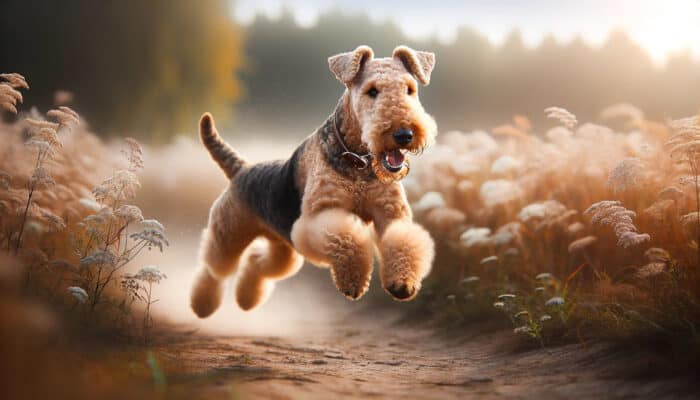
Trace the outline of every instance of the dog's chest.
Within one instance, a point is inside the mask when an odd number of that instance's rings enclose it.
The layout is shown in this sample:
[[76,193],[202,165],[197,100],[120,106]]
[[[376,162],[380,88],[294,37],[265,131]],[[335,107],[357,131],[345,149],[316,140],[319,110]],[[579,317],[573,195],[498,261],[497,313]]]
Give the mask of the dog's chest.
[[361,180],[350,183],[347,192],[352,197],[352,207],[351,212],[357,215],[366,222],[370,222],[378,215],[384,215],[388,209],[393,209],[403,204],[404,195],[399,183],[391,184],[385,184],[378,181],[373,181],[369,182]]
[[348,191],[352,199],[352,212],[357,215],[366,222],[372,221],[371,199],[367,197],[368,190],[371,184],[363,180],[358,180],[350,183]]
[[341,175],[320,158],[317,162],[307,169],[308,173],[304,180],[302,213],[311,215],[327,209],[337,208],[349,211],[367,222],[371,221],[379,214],[388,214],[384,211],[400,208],[404,201],[404,196],[400,184],[396,183],[385,184],[375,179],[369,180],[362,177],[350,177]]

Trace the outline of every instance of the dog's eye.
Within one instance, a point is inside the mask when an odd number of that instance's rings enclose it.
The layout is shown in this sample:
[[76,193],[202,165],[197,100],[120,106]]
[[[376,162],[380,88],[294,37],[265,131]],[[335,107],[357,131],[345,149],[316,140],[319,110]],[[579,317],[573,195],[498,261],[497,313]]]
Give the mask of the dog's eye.
[[373,87],[369,89],[366,94],[370,97],[372,98],[376,98],[378,96],[379,92],[375,87]]
[[416,92],[415,91],[414,87],[409,85],[407,89],[407,93],[408,95],[412,95]]

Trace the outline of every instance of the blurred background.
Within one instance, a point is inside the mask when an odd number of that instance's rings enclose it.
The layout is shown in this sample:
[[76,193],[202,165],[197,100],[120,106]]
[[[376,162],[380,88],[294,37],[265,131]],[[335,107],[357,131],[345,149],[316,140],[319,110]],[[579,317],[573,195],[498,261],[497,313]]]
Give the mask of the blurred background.
[[33,85],[24,102],[45,109],[55,102],[69,102],[102,135],[132,135],[151,143],[164,143],[177,134],[194,135],[197,119],[203,111],[212,111],[227,132],[295,140],[312,132],[330,112],[343,89],[327,70],[326,57],[364,43],[372,46],[378,56],[388,56],[396,45],[405,44],[437,53],[437,66],[431,86],[421,94],[426,109],[434,114],[441,130],[487,128],[520,114],[526,115],[537,125],[543,121],[542,109],[555,104],[573,111],[583,120],[595,120],[602,107],[627,101],[646,111],[648,118],[659,119],[694,114],[700,101],[700,78],[700,2],[693,0],[653,1],[626,0],[575,2],[547,0],[528,1],[446,1],[436,8],[423,1],[355,1],[350,4],[336,0],[202,0],[103,1],[83,0],[4,0],[0,17],[0,70],[22,72]]
[[[85,326],[108,334],[96,349],[116,334],[148,344],[148,319],[115,279],[108,298],[96,308],[75,295],[77,288],[95,300],[101,272],[81,267],[85,254],[76,253],[72,237],[86,230],[79,222],[94,211],[93,189],[124,167],[123,150],[136,151],[146,166],[138,175],[140,187],[133,202],[147,219],[156,218],[167,227],[168,249],[143,253],[121,272],[155,265],[168,277],[154,287],[156,327],[185,327],[192,347],[220,355],[197,342],[196,329],[215,334],[307,337],[313,330],[361,338],[359,331],[338,330],[339,323],[362,324],[350,316],[371,316],[387,324],[410,313],[424,320],[466,324],[496,317],[509,324],[495,299],[516,294],[545,308],[552,299],[531,287],[544,271],[567,283],[586,265],[611,267],[600,276],[585,269],[579,276],[582,308],[567,298],[565,310],[577,310],[573,318],[551,328],[551,337],[581,338],[579,326],[623,341],[640,332],[668,332],[675,354],[700,355],[699,269],[700,211],[698,205],[700,152],[694,153],[694,191],[686,166],[672,166],[667,143],[679,143],[673,132],[686,128],[691,148],[696,150],[700,97],[700,0],[589,0],[585,2],[562,0],[446,0],[434,3],[414,0],[2,0],[0,7],[0,73],[20,72],[30,82],[17,116],[5,111],[8,96],[0,97],[0,197],[0,242],[9,247],[29,219],[33,234],[15,242],[20,259],[0,258],[0,276],[0,357],[11,350],[12,360],[0,363],[22,399],[43,374],[96,398],[91,388],[102,385],[118,399],[131,384],[134,360],[146,360],[145,354],[127,355],[107,369],[97,368],[108,357],[95,352],[74,332]],[[199,238],[213,200],[226,186],[226,179],[196,138],[198,119],[204,111],[214,112],[219,130],[251,162],[288,157],[301,139],[314,131],[332,111],[344,88],[328,70],[327,57],[368,43],[381,58],[401,44],[436,53],[437,63],[430,86],[420,90],[421,101],[438,122],[439,141],[416,162],[404,185],[418,221],[436,238],[438,258],[419,298],[408,304],[391,301],[375,278],[362,302],[350,302],[338,294],[326,269],[304,267],[297,276],[279,283],[269,302],[249,313],[237,309],[230,284],[221,311],[201,321],[190,311],[188,294],[198,257]],[[29,129],[47,110],[66,104],[80,114],[80,123],[71,133],[52,127],[63,146],[46,166],[57,183],[32,196],[34,174],[40,171],[35,150],[24,146],[45,129]],[[603,199],[620,200],[636,216],[643,245],[633,251],[619,248],[612,233],[590,223],[582,210]],[[521,371],[571,371],[570,352],[560,352],[562,368],[536,362],[531,368],[507,361],[522,380],[535,387]],[[155,355],[173,361],[166,372],[191,382],[188,368],[199,354],[169,356],[167,351]],[[34,203],[54,213],[65,229],[50,231],[42,217],[26,213]],[[54,346],[60,336],[77,339],[71,346]],[[643,361],[654,373],[665,371],[655,360]],[[544,108],[561,106],[554,118],[545,119]],[[576,381],[568,377],[556,390],[568,390]],[[555,220],[554,228],[532,228],[537,223]],[[154,367],[139,372],[149,385]],[[448,386],[473,387],[471,379]],[[143,149],[123,139],[135,136]],[[6,77],[0,78],[6,92],[10,86]]]

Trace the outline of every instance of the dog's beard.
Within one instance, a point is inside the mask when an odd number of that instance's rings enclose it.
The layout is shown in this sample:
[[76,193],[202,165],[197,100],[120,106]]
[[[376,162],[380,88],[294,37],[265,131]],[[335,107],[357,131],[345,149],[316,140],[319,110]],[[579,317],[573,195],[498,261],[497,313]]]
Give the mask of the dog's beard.
[[375,156],[376,157],[372,157],[372,168],[379,181],[386,184],[401,180],[409,173],[410,169],[409,161],[407,158],[403,160],[401,167],[398,171],[394,172],[389,171],[385,166],[382,160]]

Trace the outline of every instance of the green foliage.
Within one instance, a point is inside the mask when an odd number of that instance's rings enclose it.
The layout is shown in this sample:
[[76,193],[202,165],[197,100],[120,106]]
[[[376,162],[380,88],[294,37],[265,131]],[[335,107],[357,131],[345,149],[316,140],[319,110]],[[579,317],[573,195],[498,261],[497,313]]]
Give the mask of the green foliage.
[[159,363],[152,351],[147,351],[147,363],[152,375],[153,382],[158,390],[162,390],[166,389],[167,385],[167,380],[165,374],[161,368]]

